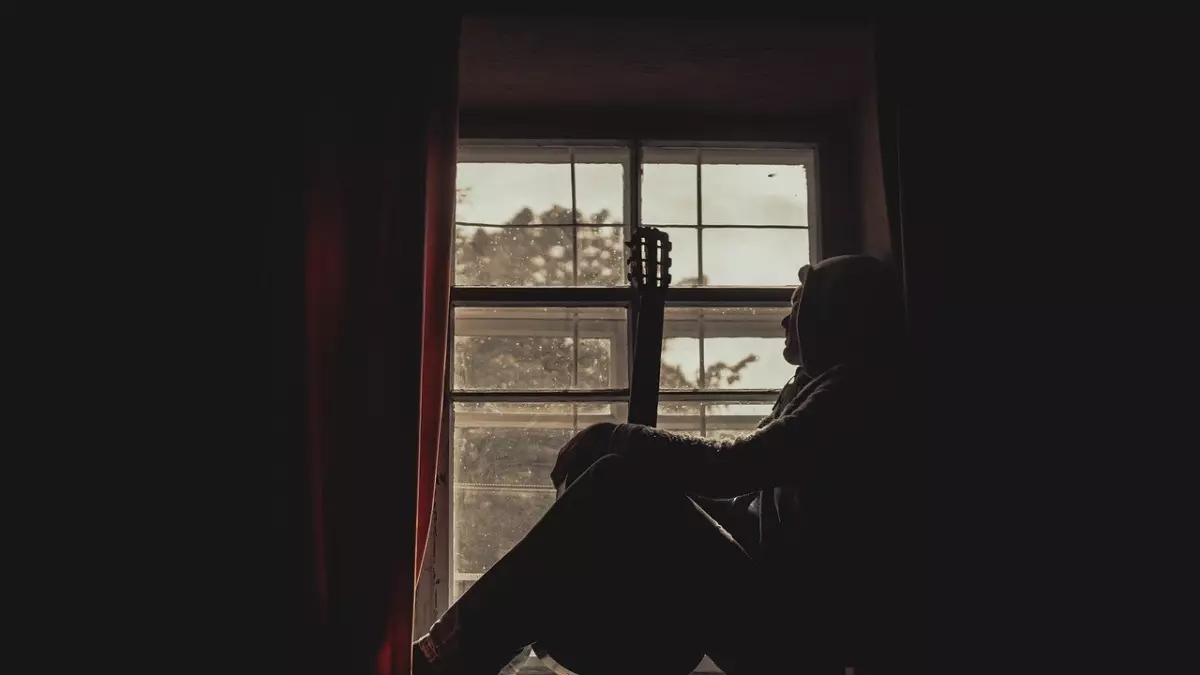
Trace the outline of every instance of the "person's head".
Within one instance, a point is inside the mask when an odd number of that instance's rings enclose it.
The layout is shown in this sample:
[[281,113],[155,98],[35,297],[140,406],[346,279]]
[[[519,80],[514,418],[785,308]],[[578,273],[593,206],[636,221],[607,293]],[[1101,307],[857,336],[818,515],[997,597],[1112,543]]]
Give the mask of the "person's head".
[[798,306],[805,278],[811,268],[811,265],[804,265],[798,272],[799,284],[793,292],[791,299],[790,312],[780,321],[785,333],[785,344],[783,350],[784,359],[790,364],[800,366],[801,360],[799,348],[798,335],[796,331],[796,319],[798,311]]
[[789,363],[802,366],[814,376],[835,365],[867,363],[893,358],[903,336],[904,316],[899,280],[890,266],[877,258],[861,255],[833,257],[800,270],[801,283],[793,295],[792,310],[782,323],[787,331],[784,354]]

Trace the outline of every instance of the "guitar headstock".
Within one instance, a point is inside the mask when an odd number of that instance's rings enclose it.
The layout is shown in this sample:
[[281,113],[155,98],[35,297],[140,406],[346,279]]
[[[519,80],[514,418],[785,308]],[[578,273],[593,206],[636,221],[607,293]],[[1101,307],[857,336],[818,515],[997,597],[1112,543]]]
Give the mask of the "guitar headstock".
[[670,271],[672,262],[670,257],[671,243],[667,234],[658,229],[647,227],[634,227],[630,241],[625,243],[630,255],[628,277],[634,289],[640,293],[662,292],[668,288],[671,280]]

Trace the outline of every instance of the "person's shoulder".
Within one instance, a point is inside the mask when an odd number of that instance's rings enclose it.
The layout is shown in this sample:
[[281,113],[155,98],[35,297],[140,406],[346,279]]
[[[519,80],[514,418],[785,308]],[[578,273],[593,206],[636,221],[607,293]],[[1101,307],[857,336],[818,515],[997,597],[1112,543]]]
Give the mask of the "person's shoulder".
[[898,366],[838,365],[827,370],[813,380],[827,382],[871,382],[875,383],[902,380],[902,369]]
[[830,368],[814,378],[806,385],[804,393],[796,398],[800,400],[816,398],[840,398],[857,399],[863,397],[889,396],[902,385],[902,380],[894,370],[850,365],[840,365]]
[[839,389],[867,379],[871,375],[862,368],[844,365],[836,365],[811,378],[805,388],[813,392],[835,388]]
[[781,417],[786,417],[809,405],[814,405],[816,401],[828,402],[832,399],[843,398],[843,393],[857,389],[856,382],[858,376],[851,370],[842,366],[835,366],[816,375],[804,373],[798,377],[798,385],[796,393],[791,400],[781,412]]

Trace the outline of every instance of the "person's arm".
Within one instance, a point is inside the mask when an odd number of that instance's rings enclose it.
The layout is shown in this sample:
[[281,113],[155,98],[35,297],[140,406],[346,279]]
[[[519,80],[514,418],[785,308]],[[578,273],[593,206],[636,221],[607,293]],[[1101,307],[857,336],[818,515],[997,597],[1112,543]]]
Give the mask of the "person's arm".
[[803,474],[854,429],[849,421],[854,408],[847,380],[830,373],[799,406],[750,434],[733,440],[720,441],[689,436],[638,425],[622,424],[614,428],[611,443],[612,451],[643,463],[666,483],[674,485],[690,493],[713,497],[731,497],[776,486]]

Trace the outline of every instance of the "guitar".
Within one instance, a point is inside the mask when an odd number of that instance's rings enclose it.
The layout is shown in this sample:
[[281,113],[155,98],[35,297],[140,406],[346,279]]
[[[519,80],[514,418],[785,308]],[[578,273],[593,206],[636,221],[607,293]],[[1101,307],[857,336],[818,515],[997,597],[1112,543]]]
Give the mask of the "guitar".
[[[630,241],[625,243],[630,255],[628,259],[628,278],[635,293],[631,301],[634,333],[632,349],[633,356],[630,392],[626,422],[652,427],[656,425],[660,376],[665,294],[670,281],[671,244],[666,234],[654,228],[635,227]],[[569,471],[580,471],[597,458],[593,457],[557,477],[552,473],[556,496],[560,497],[573,478]],[[556,463],[555,472],[561,468]]]
[[[636,318],[629,405],[627,422],[655,427],[657,421],[664,315],[665,293],[670,284],[671,242],[665,233],[654,228],[636,227],[626,245],[629,253],[629,280],[635,292]],[[611,630],[603,635],[578,633],[567,625],[565,632],[540,641],[532,647],[534,653],[550,670],[560,675],[596,675],[630,671],[629,655],[619,646],[637,632],[626,625],[614,621],[601,630]],[[658,643],[655,650],[640,654],[633,670],[658,675],[689,675],[703,657],[703,651],[686,636],[657,637]]]
[[671,279],[671,243],[667,234],[655,228],[636,227],[626,245],[630,255],[628,278],[636,294],[634,301],[637,305],[630,392],[628,422],[655,427],[657,418],[663,332],[665,295]]

